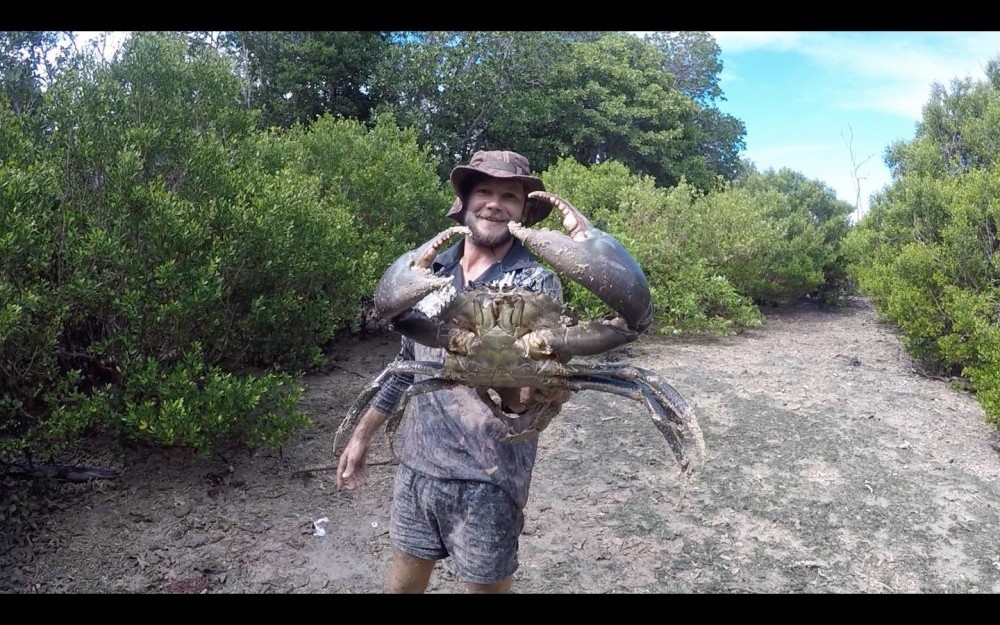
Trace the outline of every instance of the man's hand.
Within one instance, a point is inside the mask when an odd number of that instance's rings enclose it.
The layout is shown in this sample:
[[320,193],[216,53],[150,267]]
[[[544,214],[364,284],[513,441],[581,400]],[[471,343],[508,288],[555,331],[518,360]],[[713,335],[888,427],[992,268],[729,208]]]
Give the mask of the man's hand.
[[349,491],[365,485],[367,481],[366,466],[366,457],[368,449],[368,442],[354,435],[340,457],[337,472],[337,484],[338,488],[346,487]]
[[572,393],[569,389],[555,387],[545,388],[520,387],[514,388],[495,389],[506,407],[518,414],[524,413],[535,405],[546,404],[553,406],[560,406],[571,398]]
[[555,387],[549,388],[534,388],[526,387],[521,389],[521,398],[523,403],[529,407],[538,404],[547,404],[553,406],[560,406],[568,401],[572,397],[572,393],[569,389]]
[[367,481],[366,468],[366,457],[370,443],[375,433],[386,421],[388,415],[377,410],[373,407],[368,410],[359,422],[339,460],[337,472],[337,485],[339,489],[345,487],[351,490],[358,487],[364,486]]

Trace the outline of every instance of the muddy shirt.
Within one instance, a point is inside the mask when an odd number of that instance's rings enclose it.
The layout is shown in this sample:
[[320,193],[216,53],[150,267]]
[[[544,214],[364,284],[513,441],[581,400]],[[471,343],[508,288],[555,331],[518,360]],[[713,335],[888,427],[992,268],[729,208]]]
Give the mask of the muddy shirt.
[[[537,449],[537,439],[505,444],[502,440],[510,431],[510,426],[498,419],[471,387],[457,386],[452,388],[414,396],[408,404],[400,428],[403,443],[397,449],[400,462],[417,472],[436,478],[472,480],[494,483],[507,492],[522,508],[526,505]],[[508,254],[489,268],[475,281],[471,281],[468,288],[483,284],[512,285],[547,294],[562,302],[562,284],[557,275],[541,265],[516,238]],[[452,287],[441,289],[422,301],[418,308],[432,316],[463,288],[464,278],[460,263],[463,246],[460,242],[438,256],[432,268],[435,274],[454,276]],[[392,413],[403,393],[414,380],[414,375],[396,375],[375,396],[375,407],[388,414]],[[404,337],[398,359],[442,362],[442,350],[429,348]],[[515,420],[517,432],[530,427],[529,416]]]

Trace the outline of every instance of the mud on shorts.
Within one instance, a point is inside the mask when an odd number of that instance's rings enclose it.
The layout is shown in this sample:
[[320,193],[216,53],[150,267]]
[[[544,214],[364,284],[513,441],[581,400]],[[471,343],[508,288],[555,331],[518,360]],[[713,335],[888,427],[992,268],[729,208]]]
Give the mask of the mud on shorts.
[[428,477],[400,464],[396,475],[390,526],[390,540],[395,547],[409,554],[423,559],[434,560],[450,557],[449,568],[463,581],[484,584],[495,583],[512,575],[518,568],[518,540],[524,524],[523,512],[511,497],[494,484],[465,480],[444,480]]

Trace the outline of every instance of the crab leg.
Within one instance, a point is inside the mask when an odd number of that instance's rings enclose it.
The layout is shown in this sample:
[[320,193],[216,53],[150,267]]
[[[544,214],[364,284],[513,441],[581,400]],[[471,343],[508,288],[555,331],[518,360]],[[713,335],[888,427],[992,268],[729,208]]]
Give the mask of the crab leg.
[[700,426],[693,412],[685,400],[671,385],[664,382],[652,371],[636,367],[630,367],[637,372],[635,380],[647,388],[656,399],[659,404],[668,408],[669,416],[675,419],[691,433],[702,457],[706,456],[706,448]]
[[528,196],[549,202],[562,213],[565,234],[547,229],[532,229],[515,222],[508,223],[511,233],[556,269],[559,274],[567,276],[584,286],[625,319],[630,329],[638,333],[645,331],[652,322],[654,312],[648,282],[642,270],[634,259],[615,238],[597,228],[576,208],[561,198],[548,192],[536,191]]
[[443,246],[456,235],[471,233],[466,226],[454,226],[442,232],[415,250],[404,253],[386,270],[375,289],[374,298],[375,310],[380,317],[390,319],[419,303],[422,299],[434,291],[451,283],[452,277],[434,277],[429,268]]
[[368,405],[385,382],[395,372],[392,364],[383,369],[371,382],[369,382],[352,405],[335,434],[333,448],[336,451],[339,447],[339,443],[342,435],[348,428],[352,428],[355,421]]
[[[597,363],[577,366],[567,366],[567,373],[571,375],[571,379],[595,380],[599,379],[617,386],[635,384],[642,389],[647,405],[652,411],[654,423],[670,441],[670,436],[665,429],[668,424],[662,420],[665,418],[690,432],[702,459],[706,454],[706,448],[700,426],[688,403],[678,391],[651,370],[620,363]],[[611,388],[602,388],[598,390],[614,392]]]
[[683,418],[677,411],[678,406],[662,401],[660,390],[656,390],[643,379],[628,380],[602,375],[569,377],[568,387],[573,390],[596,390],[624,396],[644,403],[656,428],[661,432],[674,454],[683,471],[688,471],[691,467],[691,461],[682,444],[683,434],[677,423],[685,424],[694,437],[696,446],[702,459],[705,457],[705,448],[701,433],[686,404],[682,404],[682,409],[687,413]]
[[[692,410],[680,393],[669,384],[665,382],[653,371],[625,364],[615,363],[596,363],[584,365],[567,365],[567,374],[575,376],[605,376],[624,381],[634,381],[649,389],[661,404],[667,407],[675,422],[691,430],[700,441],[701,437],[700,428]],[[703,443],[698,444],[703,447]]]
[[[364,411],[382,387],[392,375],[409,375],[418,374],[432,376],[441,375],[441,366],[435,363],[416,361],[395,360],[387,366],[374,378],[367,384],[351,407],[335,433],[333,446],[334,450],[339,449],[339,443],[342,436],[348,429],[352,429],[356,420]],[[419,385],[411,385],[411,389]]]
[[[461,384],[461,382],[437,377],[432,377],[413,384],[404,392],[385,425],[384,432],[392,456],[398,460],[394,447],[394,441],[395,433],[402,421],[406,408],[413,396],[425,393],[454,387]],[[429,374],[441,374],[441,366],[435,363],[418,363]]]

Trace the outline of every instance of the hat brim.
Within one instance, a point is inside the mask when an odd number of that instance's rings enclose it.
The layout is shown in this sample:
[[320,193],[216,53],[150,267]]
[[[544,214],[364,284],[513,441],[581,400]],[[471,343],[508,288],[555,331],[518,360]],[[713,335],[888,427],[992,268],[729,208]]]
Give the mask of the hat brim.
[[[534,176],[520,175],[503,170],[488,168],[476,168],[464,165],[455,167],[451,172],[450,179],[452,187],[457,198],[461,198],[466,190],[470,180],[485,177],[489,177],[507,180],[515,180],[521,182],[525,188],[526,195],[536,191],[545,191],[544,185],[540,178]],[[528,198],[526,202],[526,217],[522,222],[525,227],[540,222],[550,214],[552,207],[550,203],[533,198]],[[462,210],[461,202],[456,200],[447,216],[460,222],[460,214]]]

